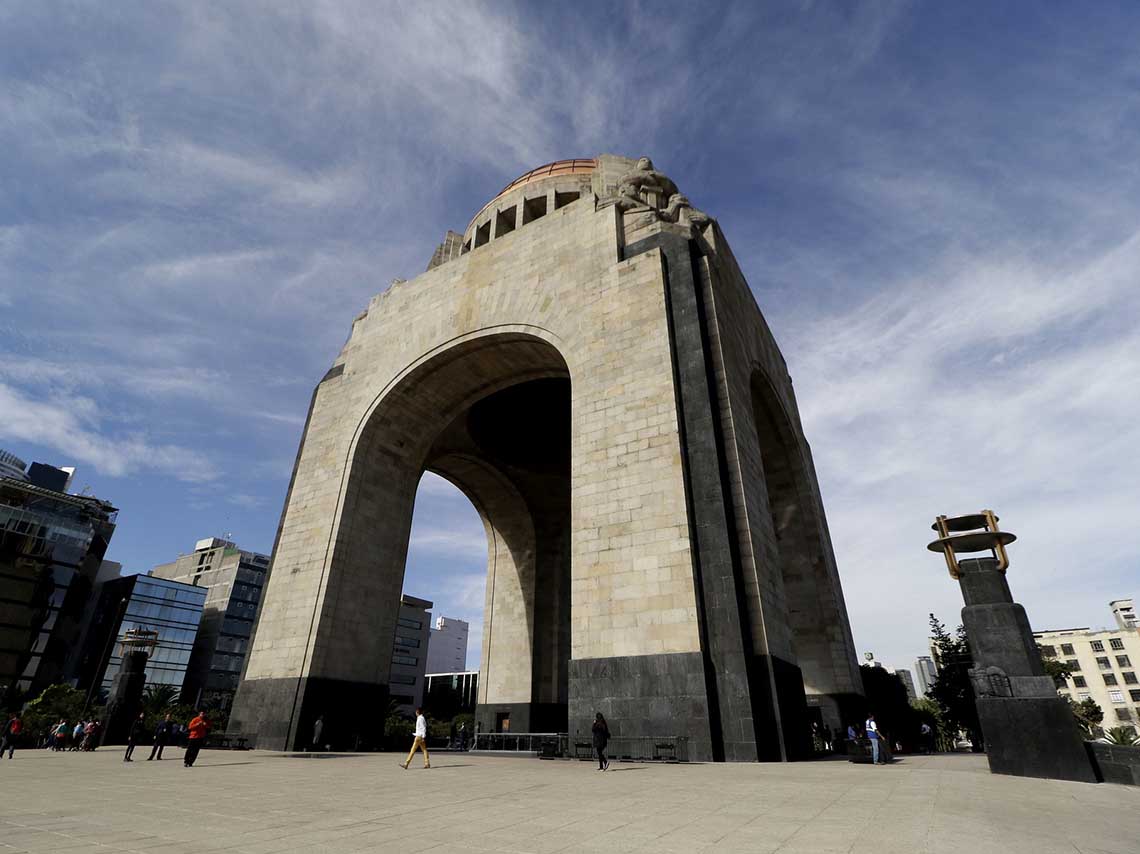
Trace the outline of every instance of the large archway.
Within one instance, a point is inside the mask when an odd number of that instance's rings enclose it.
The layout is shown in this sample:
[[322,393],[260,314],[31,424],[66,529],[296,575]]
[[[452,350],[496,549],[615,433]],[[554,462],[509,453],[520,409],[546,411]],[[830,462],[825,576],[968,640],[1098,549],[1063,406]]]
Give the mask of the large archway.
[[307,669],[323,676],[299,681],[287,741],[293,744],[321,715],[329,741],[351,747],[366,743],[368,722],[348,714],[365,696],[376,702],[386,702],[416,488],[426,470],[449,480],[468,497],[482,518],[488,541],[487,589],[483,629],[478,719],[485,730],[504,720],[512,729],[565,728],[569,650],[570,380],[567,365],[553,345],[528,334],[501,331],[449,345],[406,371],[379,396],[363,420],[351,451],[328,567],[320,619],[314,618]]

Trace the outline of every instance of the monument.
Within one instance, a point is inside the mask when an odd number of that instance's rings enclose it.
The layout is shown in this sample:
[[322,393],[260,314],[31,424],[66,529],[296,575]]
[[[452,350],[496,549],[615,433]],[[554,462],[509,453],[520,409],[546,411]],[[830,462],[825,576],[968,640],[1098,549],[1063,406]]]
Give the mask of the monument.
[[809,751],[811,720],[846,726],[863,690],[809,447],[802,432],[788,369],[720,228],[649,161],[605,155],[546,164],[511,182],[473,217],[463,233],[448,232],[423,274],[377,295],[354,321],[347,343],[314,392],[275,544],[270,575],[229,726],[273,750],[297,747],[320,715],[334,748],[373,728],[386,703],[413,501],[423,472],[433,471],[463,490],[483,518],[489,547],[477,719],[480,731],[587,733],[596,710],[605,713],[615,738],[686,736],[693,759],[793,759]]
[[146,667],[150,654],[159,643],[157,631],[144,628],[134,628],[126,631],[120,640],[121,652],[121,662],[119,670],[113,678],[107,707],[106,724],[101,744],[126,744],[132,722],[136,719],[142,707],[142,699],[146,682]]
[[[1017,539],[1012,533],[1000,530],[997,516],[985,509],[979,513],[956,517],[938,516],[932,526],[939,536],[927,549],[943,553],[951,576],[959,582],[966,605],[961,612],[974,665],[970,675],[990,769],[993,773],[1088,782],[1098,782],[1068,703],[1058,695],[1053,679],[1046,675],[1024,607],[1014,602],[1005,575],[1010,562],[1005,547]],[[986,557],[959,559],[959,554],[991,553]]]

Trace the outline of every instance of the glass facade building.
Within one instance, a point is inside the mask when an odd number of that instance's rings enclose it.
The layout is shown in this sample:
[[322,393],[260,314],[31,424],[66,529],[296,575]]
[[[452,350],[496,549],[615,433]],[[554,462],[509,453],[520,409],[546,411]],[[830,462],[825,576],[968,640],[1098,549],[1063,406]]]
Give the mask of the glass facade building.
[[146,668],[146,685],[168,685],[180,691],[183,687],[206,600],[206,590],[190,585],[144,575],[135,575],[108,581],[102,585],[86,643],[78,681],[79,687],[88,688],[94,682],[104,694],[110,691],[113,679],[121,664],[121,649],[118,641],[129,629],[149,629],[158,633],[158,646],[151,651]]
[[90,607],[96,577],[115,527],[117,509],[103,500],[48,489],[22,479],[0,476],[0,698],[13,691],[34,696],[50,685],[63,681],[75,661],[85,610]]

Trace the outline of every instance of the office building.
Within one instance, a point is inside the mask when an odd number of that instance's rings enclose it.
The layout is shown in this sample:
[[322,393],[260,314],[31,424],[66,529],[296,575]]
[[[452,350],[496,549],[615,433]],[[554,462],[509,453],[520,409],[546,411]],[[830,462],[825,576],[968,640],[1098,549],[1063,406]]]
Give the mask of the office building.
[[397,704],[399,714],[407,716],[414,714],[414,709],[423,703],[431,617],[432,602],[405,595],[401,596],[401,604],[396,628],[391,661],[391,697]]
[[51,477],[50,466],[34,464],[38,483],[20,475],[21,460],[5,453],[5,471],[17,476],[0,475],[0,700],[13,691],[34,696],[48,686],[63,681],[77,655],[84,615],[90,604],[95,581],[116,525],[117,510],[109,503],[94,497],[73,495],[39,485],[47,481],[65,485],[71,476],[61,468]]
[[0,477],[12,478],[18,480],[27,480],[26,471],[26,464],[22,459],[11,453],[0,449]]
[[1117,600],[1112,603],[1118,626],[1112,629],[1075,628],[1035,632],[1034,637],[1044,657],[1055,658],[1065,663],[1072,675],[1057,687],[1060,694],[1076,702],[1092,698],[1105,714],[1102,725],[1105,729],[1120,726],[1129,727],[1140,732],[1140,629],[1127,626],[1126,615],[1131,608],[1131,600]]
[[906,669],[895,669],[895,673],[905,687],[909,701],[917,698],[915,683],[910,670]]
[[442,616],[437,618],[430,634],[427,656],[427,672],[432,673],[453,673],[466,671],[466,664],[469,629],[469,624],[465,621]]
[[1118,627],[1122,629],[1136,629],[1140,627],[1134,607],[1133,600],[1130,598],[1128,599],[1115,600],[1109,603],[1111,609],[1115,620]]
[[211,537],[198,541],[190,554],[182,555],[175,561],[155,567],[150,575],[204,588],[207,592],[202,618],[182,693],[182,701],[218,711],[228,711],[239,682],[269,565],[269,556],[240,549],[232,541]]
[[87,690],[94,686],[96,690],[93,696],[107,696],[121,664],[121,640],[128,630],[137,629],[157,632],[157,645],[150,653],[145,669],[147,685],[168,685],[182,691],[208,591],[192,585],[144,575],[132,575],[108,580],[101,584],[75,679],[76,687]]
[[917,679],[917,691],[920,696],[928,696],[931,687],[934,683],[937,673],[932,656],[919,656],[915,661],[915,672]]

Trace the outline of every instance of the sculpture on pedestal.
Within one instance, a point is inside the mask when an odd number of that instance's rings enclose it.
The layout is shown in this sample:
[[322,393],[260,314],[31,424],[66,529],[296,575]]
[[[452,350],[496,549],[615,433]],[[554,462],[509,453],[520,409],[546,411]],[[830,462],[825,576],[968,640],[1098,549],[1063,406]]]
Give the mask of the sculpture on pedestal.
[[107,710],[105,734],[102,743],[113,745],[126,743],[131,724],[137,718],[141,708],[146,679],[145,668],[151,652],[158,644],[158,632],[150,629],[137,628],[127,630],[120,642],[122,648],[120,669],[113,679]]
[[[1013,534],[999,529],[998,519],[991,510],[978,513],[955,517],[938,516],[932,526],[939,536],[927,549],[944,554],[951,577],[959,581],[965,604],[961,614],[974,664],[970,674],[990,768],[995,773],[1096,783],[1094,770],[1067,702],[1058,695],[1052,678],[1045,673],[1024,607],[1014,602],[1005,576],[1009,561],[1005,547],[1017,539]],[[986,553],[990,556],[960,559],[958,555]]]

